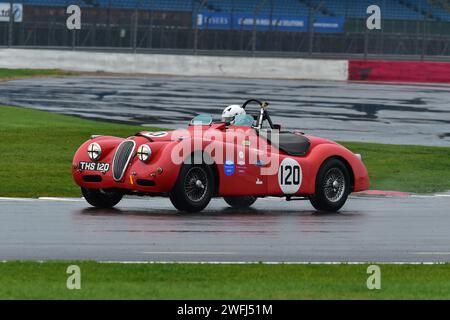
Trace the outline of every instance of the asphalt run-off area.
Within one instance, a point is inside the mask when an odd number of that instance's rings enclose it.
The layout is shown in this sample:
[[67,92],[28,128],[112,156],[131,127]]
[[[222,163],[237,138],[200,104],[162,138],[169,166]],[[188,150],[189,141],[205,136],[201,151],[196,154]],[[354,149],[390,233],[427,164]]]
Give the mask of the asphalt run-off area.
[[[405,85],[357,83],[353,82],[241,79],[189,77],[165,77],[161,76],[143,77],[84,76],[61,78],[37,78],[9,81],[0,83],[0,104],[21,106],[89,118],[171,128],[184,128],[193,117],[202,113],[210,114],[219,119],[222,111],[228,104],[239,104],[252,97],[269,101],[271,117],[285,129],[298,129],[307,133],[335,140],[443,146],[450,146],[450,113],[448,107],[450,92],[448,85]],[[258,107],[249,105],[249,112],[256,112]]]

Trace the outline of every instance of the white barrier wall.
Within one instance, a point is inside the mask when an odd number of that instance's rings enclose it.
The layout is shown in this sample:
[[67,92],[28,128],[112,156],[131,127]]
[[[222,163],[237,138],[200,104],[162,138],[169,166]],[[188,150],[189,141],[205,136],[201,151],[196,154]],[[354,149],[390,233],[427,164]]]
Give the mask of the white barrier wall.
[[47,50],[23,49],[0,49],[0,67],[5,68],[60,69],[78,71],[94,72],[98,71],[120,73],[158,74],[184,76],[214,76],[260,78],[298,79],[321,80],[348,80],[348,60],[327,60],[284,58],[259,58],[180,55],[151,54],[111,53],[83,51]]

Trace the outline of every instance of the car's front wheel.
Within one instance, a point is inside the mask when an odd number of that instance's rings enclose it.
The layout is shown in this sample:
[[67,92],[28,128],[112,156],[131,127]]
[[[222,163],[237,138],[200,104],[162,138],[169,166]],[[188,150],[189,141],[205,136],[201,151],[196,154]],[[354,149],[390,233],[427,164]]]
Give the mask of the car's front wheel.
[[244,209],[249,207],[254,204],[257,199],[256,197],[252,196],[234,196],[230,197],[224,197],[224,201],[229,205],[234,208],[239,209]]
[[124,194],[120,190],[112,189],[95,189],[81,188],[82,193],[86,201],[91,205],[98,208],[111,208],[118,204],[121,200]]
[[179,211],[192,212],[198,212],[204,209],[209,203],[212,197],[215,185],[213,172],[210,166],[204,165],[196,165],[184,164],[181,169],[175,186],[170,195],[170,199],[172,203]]
[[316,194],[310,197],[310,201],[314,208],[320,211],[325,211],[336,212],[344,205],[350,192],[350,175],[348,170],[344,163],[338,159],[329,159],[320,168],[316,178]]

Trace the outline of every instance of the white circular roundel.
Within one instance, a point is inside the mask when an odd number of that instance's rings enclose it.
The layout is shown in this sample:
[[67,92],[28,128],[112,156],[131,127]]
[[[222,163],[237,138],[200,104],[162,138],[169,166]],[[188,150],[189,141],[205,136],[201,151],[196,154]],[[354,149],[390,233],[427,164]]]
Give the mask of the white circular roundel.
[[157,132],[146,132],[140,133],[143,135],[147,137],[164,137],[168,135],[168,132],[163,131],[159,131]]
[[155,132],[151,133],[151,136],[156,137],[164,137],[168,135],[168,133],[164,131],[158,131],[160,132]]
[[302,170],[300,165],[295,159],[289,158],[285,158],[281,163],[278,170],[278,182],[281,189],[284,194],[293,194],[297,193],[300,188],[302,180]]

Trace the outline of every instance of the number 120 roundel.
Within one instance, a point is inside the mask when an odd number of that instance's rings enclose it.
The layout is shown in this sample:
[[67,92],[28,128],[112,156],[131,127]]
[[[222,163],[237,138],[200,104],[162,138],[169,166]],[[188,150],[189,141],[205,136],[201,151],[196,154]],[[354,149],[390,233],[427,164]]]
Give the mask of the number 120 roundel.
[[[155,132],[144,131],[127,138],[108,136],[93,136],[79,147],[73,159],[72,168],[73,177],[87,202],[96,207],[109,208],[118,204],[124,195],[157,196],[168,196],[178,211],[195,212],[203,210],[213,197],[222,197],[228,205],[237,208],[245,208],[253,205],[258,198],[270,196],[284,198],[288,200],[307,199],[318,211],[338,211],[345,203],[350,193],[369,189],[368,173],[359,155],[334,142],[295,131],[283,130],[282,125],[274,124],[268,110],[268,103],[252,99],[241,105],[233,105],[225,108],[220,121],[213,121],[213,117],[208,115],[197,115],[185,129]],[[246,108],[251,103],[256,103],[258,108]]]

